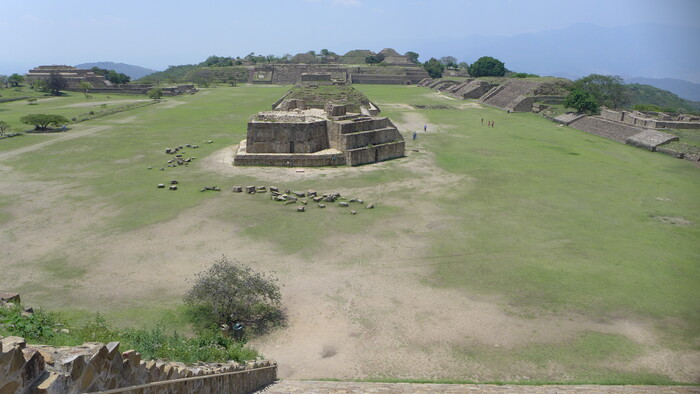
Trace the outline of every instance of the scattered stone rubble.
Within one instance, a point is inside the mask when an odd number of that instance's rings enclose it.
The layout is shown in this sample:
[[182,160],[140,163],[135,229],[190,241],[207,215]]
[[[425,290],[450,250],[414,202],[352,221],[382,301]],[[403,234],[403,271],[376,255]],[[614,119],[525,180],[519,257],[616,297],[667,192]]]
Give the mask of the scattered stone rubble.
[[[284,205],[301,204],[297,206],[297,212],[306,212],[306,207],[310,200],[317,203],[318,208],[325,208],[327,203],[334,203],[338,201],[337,206],[346,208],[352,204],[356,204],[362,206],[367,209],[372,209],[376,206],[372,203],[365,204],[364,199],[354,198],[347,198],[342,196],[337,192],[319,194],[316,190],[302,191],[293,191],[289,189],[281,191],[277,186],[268,186],[270,187],[252,185],[246,186],[237,185],[232,187],[232,192],[237,193],[256,194],[267,193],[269,189],[271,201],[284,202]],[[355,209],[349,212],[354,215],[358,213]]]
[[[166,164],[167,167],[187,166],[191,161],[196,159],[196,157],[184,157],[185,152],[184,149],[187,148],[196,149],[200,146],[191,144],[187,144],[184,146],[181,145],[173,148],[169,147],[165,149],[165,153],[171,155],[176,156],[172,159],[169,159]],[[151,169],[151,167],[148,168]]]

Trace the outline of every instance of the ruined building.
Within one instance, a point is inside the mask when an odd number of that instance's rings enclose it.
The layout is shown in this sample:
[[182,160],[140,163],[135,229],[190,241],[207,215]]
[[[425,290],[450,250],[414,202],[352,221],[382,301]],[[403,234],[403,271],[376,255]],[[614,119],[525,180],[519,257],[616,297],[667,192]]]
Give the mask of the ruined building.
[[405,150],[405,141],[396,127],[387,117],[375,116],[380,111],[372,104],[362,105],[359,112],[348,112],[348,108],[355,108],[351,103],[346,104],[329,101],[322,105],[315,103],[315,108],[307,107],[307,100],[286,98],[275,104],[273,111],[265,111],[258,114],[249,121],[247,131],[247,138],[240,143],[234,161],[234,165],[303,166],[324,166],[347,165],[353,166],[378,162],[404,156]]

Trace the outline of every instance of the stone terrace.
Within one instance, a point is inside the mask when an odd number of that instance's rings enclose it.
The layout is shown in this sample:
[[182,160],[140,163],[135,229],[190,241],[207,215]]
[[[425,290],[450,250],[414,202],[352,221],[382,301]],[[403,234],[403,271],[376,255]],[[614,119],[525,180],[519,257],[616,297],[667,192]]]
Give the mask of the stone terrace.
[[570,122],[570,127],[616,141],[622,143],[626,143],[626,140],[631,137],[646,130],[637,127],[610,121],[598,116],[585,116],[571,123]]

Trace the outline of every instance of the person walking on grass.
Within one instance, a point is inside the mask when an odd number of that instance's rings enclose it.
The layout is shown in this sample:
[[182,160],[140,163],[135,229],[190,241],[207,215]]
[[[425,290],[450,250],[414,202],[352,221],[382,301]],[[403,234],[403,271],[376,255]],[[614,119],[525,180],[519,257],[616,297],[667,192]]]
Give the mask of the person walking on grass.
[[424,132],[427,132],[427,124],[425,124],[424,127]]
[[412,135],[412,139],[415,140],[416,140],[417,136],[417,132],[415,131],[413,131]]
[[485,119],[481,118],[481,124],[483,127],[483,120]]

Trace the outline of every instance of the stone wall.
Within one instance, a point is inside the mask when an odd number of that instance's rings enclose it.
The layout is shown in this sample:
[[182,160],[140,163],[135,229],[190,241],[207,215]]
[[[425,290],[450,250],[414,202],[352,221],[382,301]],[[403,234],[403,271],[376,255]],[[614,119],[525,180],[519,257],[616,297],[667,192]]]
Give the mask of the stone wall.
[[347,150],[345,153],[347,164],[353,166],[368,164],[401,157],[405,156],[405,141],[401,140],[380,145],[371,146]]
[[511,103],[506,109],[512,112],[531,112],[533,109],[533,104],[544,101],[550,103],[560,103],[565,99],[561,96],[520,96],[511,102]]
[[305,154],[262,153],[249,154],[246,150],[246,140],[243,140],[239,145],[237,152],[234,158],[234,165],[278,166],[295,167],[312,167],[346,165],[345,155],[339,150],[330,149],[318,152]]
[[657,129],[700,129],[700,121],[694,120],[689,116],[678,116],[677,118],[688,120],[662,120],[651,118],[647,115],[641,112],[633,111],[618,111],[602,108],[601,111],[600,116],[606,119],[631,125],[641,127]]
[[351,83],[356,84],[386,84],[401,85],[410,84],[411,82],[410,78],[405,75],[386,75],[364,74],[351,74],[350,79]]
[[133,351],[119,352],[119,342],[113,342],[106,345],[99,343],[88,343],[75,347],[55,347],[39,345],[27,345],[23,338],[16,337],[0,338],[0,393],[78,393],[122,389],[116,392],[154,393],[159,392],[198,393],[213,392],[250,392],[263,387],[275,381],[277,365],[272,361],[251,361],[243,365],[234,362],[220,363],[200,363],[188,366],[179,362],[142,361],[139,353]]
[[247,149],[248,153],[310,153],[329,148],[327,133],[326,120],[315,121],[302,123],[296,122],[266,122],[252,121],[248,123],[247,140]]

